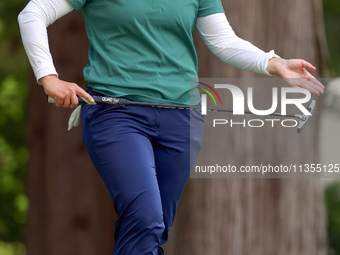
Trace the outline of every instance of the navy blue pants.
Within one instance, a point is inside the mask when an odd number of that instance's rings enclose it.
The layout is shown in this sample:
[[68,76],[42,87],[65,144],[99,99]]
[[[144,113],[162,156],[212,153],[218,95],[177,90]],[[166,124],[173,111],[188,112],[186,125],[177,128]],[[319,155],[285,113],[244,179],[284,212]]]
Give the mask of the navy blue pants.
[[[203,117],[199,111],[193,111],[177,109],[165,109],[143,106],[122,106],[84,105],[82,111],[83,139],[95,167],[105,184],[111,196],[117,215],[115,226],[115,242],[114,255],[124,255],[163,254],[162,244],[168,240],[168,232],[173,223],[177,206],[186,183],[190,174],[191,169],[200,149],[203,130]],[[90,92],[97,95],[98,93]]]

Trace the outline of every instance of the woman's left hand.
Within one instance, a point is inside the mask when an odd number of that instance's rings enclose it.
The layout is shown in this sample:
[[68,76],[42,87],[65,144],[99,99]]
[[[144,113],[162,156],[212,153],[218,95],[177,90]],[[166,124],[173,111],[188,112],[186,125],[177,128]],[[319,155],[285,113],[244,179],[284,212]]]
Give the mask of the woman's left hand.
[[298,59],[292,59],[288,60],[274,57],[268,61],[267,71],[271,74],[276,75],[284,79],[287,84],[293,87],[300,87],[308,90],[315,95],[319,95],[324,93],[324,85],[319,82],[315,77],[310,74],[307,70],[314,71],[317,69],[313,65],[308,62],[304,60]]

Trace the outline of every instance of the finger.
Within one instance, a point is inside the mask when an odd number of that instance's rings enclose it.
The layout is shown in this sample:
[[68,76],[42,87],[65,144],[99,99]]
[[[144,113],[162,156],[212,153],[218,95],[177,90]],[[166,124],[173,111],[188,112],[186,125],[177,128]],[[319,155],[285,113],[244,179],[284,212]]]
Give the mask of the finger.
[[311,84],[306,81],[305,80],[302,84],[301,82],[301,87],[306,89],[310,91],[311,93],[316,95],[320,95],[320,92],[317,90],[312,86],[311,85]]
[[71,101],[70,108],[76,108],[78,104],[79,103],[78,98],[76,94],[72,94],[71,97]]
[[324,89],[325,89],[324,85],[311,75],[309,75],[307,79],[307,84],[311,86],[321,93],[323,94],[324,93]]
[[[295,85],[290,85],[294,88],[301,88],[305,89],[302,85],[298,84],[293,84]],[[302,92],[298,92],[301,94],[305,96],[306,96],[306,93]]]
[[320,85],[316,83],[312,80],[312,81],[309,82],[310,86],[314,86],[312,87],[314,88],[321,94],[325,93],[324,92],[324,88],[320,86]]
[[309,83],[307,86],[307,90],[308,88],[313,94],[320,95],[322,92],[322,90],[314,85],[313,83]]
[[64,100],[62,99],[57,99],[59,98],[55,99],[58,101],[54,104],[58,107],[62,107],[64,103]]
[[314,83],[312,84],[314,84],[323,91],[322,92],[323,94],[325,87],[322,83],[317,80],[317,79],[314,78],[310,80]]
[[70,107],[70,102],[71,104],[70,99],[70,97],[69,96],[64,99],[63,107],[66,108]]
[[78,86],[76,91],[77,95],[78,95],[88,101],[92,103],[94,103],[94,100],[91,95],[86,92],[86,91],[79,87]]
[[[319,92],[316,88],[315,84],[311,82],[309,82],[307,78],[296,78],[292,79],[285,79],[287,80],[286,82],[292,87],[299,87],[305,89],[309,91],[313,94],[318,95],[320,95],[321,91]],[[305,93],[301,93],[301,94],[306,95]]]
[[303,82],[302,79],[298,78],[287,78],[289,79],[285,79],[286,83],[292,87],[300,87],[300,84]]
[[304,60],[302,60],[302,66],[306,69],[311,71],[315,71],[316,69],[316,67],[315,67],[311,64],[308,62]]

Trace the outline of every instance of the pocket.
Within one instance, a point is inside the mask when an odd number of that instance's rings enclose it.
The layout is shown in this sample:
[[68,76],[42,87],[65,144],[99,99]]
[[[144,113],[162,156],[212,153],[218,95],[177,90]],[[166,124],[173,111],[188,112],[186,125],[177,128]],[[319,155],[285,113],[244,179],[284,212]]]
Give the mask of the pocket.
[[[100,104],[94,105],[90,105],[86,104],[82,106],[82,110],[81,114],[82,116],[82,120],[83,122],[86,118],[87,121],[91,121],[98,111],[103,107],[106,105],[98,105]],[[90,86],[88,89],[88,93],[92,96],[106,96],[102,94],[94,91]]]
[[87,104],[82,106],[81,117],[82,115],[82,121],[91,121],[91,120],[97,111],[98,111],[104,106],[102,105],[87,105]]
[[[191,120],[198,120],[202,122],[204,122],[204,117],[206,116],[201,114],[201,110],[190,110],[190,116]],[[201,107],[201,103],[200,103],[194,106]]]

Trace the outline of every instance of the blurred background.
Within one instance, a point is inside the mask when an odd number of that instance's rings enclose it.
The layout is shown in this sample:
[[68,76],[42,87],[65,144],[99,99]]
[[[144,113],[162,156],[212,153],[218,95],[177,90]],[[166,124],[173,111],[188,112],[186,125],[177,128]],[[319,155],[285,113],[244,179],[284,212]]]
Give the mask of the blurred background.
[[[47,254],[111,254],[113,242],[113,230],[114,214],[107,192],[93,170],[82,143],[80,130],[74,135],[64,132],[70,111],[46,105],[42,88],[36,84],[21,42],[17,21],[17,16],[28,0],[1,0],[0,5],[0,255]],[[318,185],[291,182],[280,183],[278,180],[228,182],[230,189],[237,190],[237,185],[250,187],[242,194],[235,195],[227,189],[225,181],[215,182],[210,180],[203,184],[202,180],[190,183],[183,198],[187,203],[182,203],[179,209],[178,222],[174,227],[172,241],[166,248],[170,254],[243,254],[251,252],[255,254],[270,254],[277,249],[277,254],[340,254],[340,181],[322,179],[320,197]],[[227,15],[237,34],[266,50],[274,48],[279,55],[286,58],[295,57],[309,60],[320,69],[319,77],[340,77],[340,0],[323,0],[285,1],[284,9],[276,0],[260,1],[223,1]],[[60,75],[83,86],[82,69],[86,62],[87,45],[81,12],[71,14],[57,22],[49,30],[52,52]],[[321,137],[314,145],[319,162],[328,163],[340,157],[338,147],[327,150],[338,139],[339,121],[340,81],[332,85],[331,93],[319,100],[325,102],[317,107],[324,109],[316,121],[327,124],[319,127],[307,134]],[[290,228],[283,230],[285,220],[280,218],[285,211],[282,206],[292,206],[291,200],[298,204],[299,193],[288,194],[292,198],[280,204],[281,185],[291,187],[309,187],[313,192],[306,197],[315,211],[301,231],[308,232],[309,238],[299,234],[301,230]],[[240,76],[240,72],[231,68],[227,72],[220,69],[221,64],[203,48],[202,44],[195,34],[200,60],[200,75],[206,77]],[[216,200],[222,213],[207,211],[208,202],[203,203],[201,198],[213,190],[212,186],[221,188],[213,191],[226,203],[222,207],[220,200]],[[264,225],[267,220],[262,216],[254,217],[249,223],[247,213],[265,215],[264,211],[277,215],[267,219],[275,226],[261,229],[269,234],[257,241],[256,223]],[[237,198],[247,202],[231,212],[233,206]],[[207,220],[214,229],[202,226],[199,231],[194,227]],[[292,241],[284,235],[285,231],[291,234],[296,230],[297,240]],[[224,239],[232,239],[232,245],[227,242],[230,253],[223,251]],[[285,42],[278,36],[284,31],[290,39]],[[271,204],[257,212],[255,208],[265,204],[264,200]],[[296,205],[296,212],[303,218],[305,212]],[[275,244],[285,241],[290,250]],[[228,230],[227,235],[218,227],[224,224]],[[310,228],[306,227],[311,222],[322,222]],[[266,200],[263,194],[272,193],[272,198]],[[261,195],[251,198],[255,191]],[[291,45],[289,49],[285,49],[284,43]],[[189,243],[197,249],[185,247]],[[296,192],[310,192],[303,189]],[[237,240],[233,240],[232,236],[238,236]],[[281,220],[282,225],[274,223]],[[296,20],[302,21],[293,25]],[[189,213],[194,210],[194,215]]]

